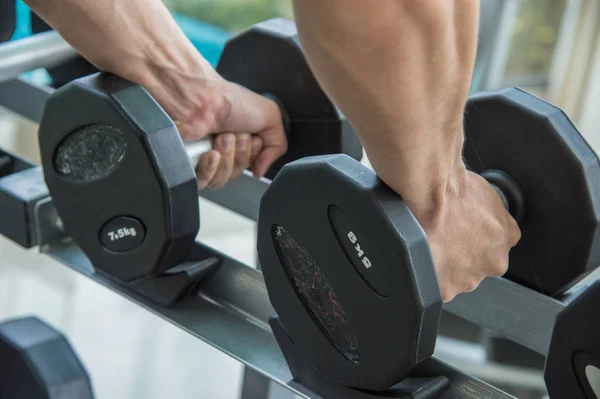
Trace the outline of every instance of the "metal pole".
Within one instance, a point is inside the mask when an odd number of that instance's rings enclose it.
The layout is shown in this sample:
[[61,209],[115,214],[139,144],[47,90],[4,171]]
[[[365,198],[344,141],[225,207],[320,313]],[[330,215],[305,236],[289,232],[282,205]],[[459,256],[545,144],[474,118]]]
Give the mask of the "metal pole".
[[48,68],[58,65],[75,57],[78,53],[57,33],[53,31],[42,33],[20,40],[0,44],[0,83],[16,78],[22,73],[41,68]]

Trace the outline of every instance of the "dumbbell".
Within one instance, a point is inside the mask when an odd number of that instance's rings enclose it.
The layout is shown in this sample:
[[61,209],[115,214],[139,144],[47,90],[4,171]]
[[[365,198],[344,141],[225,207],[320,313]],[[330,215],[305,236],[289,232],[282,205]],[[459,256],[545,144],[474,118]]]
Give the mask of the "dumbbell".
[[[45,179],[57,211],[67,232],[88,256],[96,268],[123,282],[135,281],[145,277],[158,275],[184,261],[199,229],[198,193],[194,170],[187,153],[197,156],[203,145],[184,146],[173,122],[148,93],[141,87],[109,74],[100,74],[75,80],[56,91],[47,101],[39,130],[40,149]],[[258,24],[227,42],[217,69],[222,76],[261,94],[267,94],[276,99],[288,121],[289,151],[284,157],[283,163],[307,155],[346,152],[359,158],[363,151],[346,121],[320,88],[307,65],[296,39],[295,25],[289,21],[277,19]]]
[[[440,290],[426,235],[406,204],[369,169],[344,155],[305,158],[286,165],[274,179],[261,200],[258,233],[258,253],[270,299],[283,329],[308,361],[330,379],[349,387],[381,391],[395,384],[433,353],[442,304]],[[465,118],[465,160],[471,169],[489,179],[501,196],[506,207],[516,218],[522,231],[522,241],[511,251],[508,278],[549,294],[557,293],[600,263],[598,236],[600,165],[597,157],[564,113],[557,108],[519,89],[507,89],[471,96]]]
[[557,316],[545,365],[544,374],[546,385],[550,398],[589,399],[600,397],[600,341],[597,336],[600,331],[600,314],[597,307],[600,302],[600,281],[597,280],[570,299],[567,305]]
[[90,399],[94,397],[90,380],[84,366],[66,338],[60,333],[39,319],[34,317],[8,320],[0,324],[0,391],[0,398],[13,399]]

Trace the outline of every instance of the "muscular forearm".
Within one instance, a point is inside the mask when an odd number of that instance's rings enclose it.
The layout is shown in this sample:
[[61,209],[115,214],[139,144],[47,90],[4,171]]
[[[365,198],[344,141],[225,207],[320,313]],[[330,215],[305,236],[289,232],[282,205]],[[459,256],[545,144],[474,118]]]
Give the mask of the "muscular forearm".
[[[26,0],[27,4],[56,30],[87,59],[102,70],[111,72],[145,86],[169,113],[180,122],[187,122],[198,103],[206,103],[220,101],[221,88],[210,91],[211,85],[220,85],[222,81],[206,60],[200,55],[180,29],[161,0]],[[205,82],[208,90],[189,91],[190,81]],[[192,95],[207,97],[202,99],[189,97]]]
[[[198,73],[198,64],[206,64],[197,54],[192,46],[180,30],[161,0],[132,1],[128,0],[26,0],[26,3],[86,57],[103,70],[125,72],[129,75],[139,74],[149,67],[188,69],[190,73]],[[154,65],[148,65],[150,60]]]
[[382,179],[409,201],[418,201],[421,208],[429,208],[444,195],[451,173],[466,176],[461,155],[463,142],[462,119],[475,59],[479,2],[475,0],[385,0],[374,3],[361,0],[296,0],[294,4],[296,19],[302,44],[312,69],[325,89],[354,125],[374,167]]

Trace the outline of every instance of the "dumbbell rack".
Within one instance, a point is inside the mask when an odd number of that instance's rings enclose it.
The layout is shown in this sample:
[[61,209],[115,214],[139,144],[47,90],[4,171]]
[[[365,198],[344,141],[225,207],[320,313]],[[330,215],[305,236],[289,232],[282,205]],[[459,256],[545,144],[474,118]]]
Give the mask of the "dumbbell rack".
[[[303,398],[318,397],[294,380],[269,325],[269,319],[275,312],[269,302],[266,288],[260,272],[198,242],[194,246],[190,256],[196,260],[217,257],[221,264],[215,273],[203,281],[198,294],[173,307],[164,307],[95,271],[86,256],[63,232],[44,183],[41,169],[11,155],[19,167],[17,173],[0,180],[0,200],[22,204],[23,214],[10,213],[11,223],[0,225],[0,232],[27,248],[38,246],[41,251],[108,288],[119,293],[238,360],[261,375]],[[581,288],[597,279],[597,272],[570,289],[559,301],[502,278],[486,279],[479,289],[469,294],[464,294],[445,306],[445,310],[505,337],[543,355],[547,354],[556,317],[565,307],[571,297],[575,297]],[[201,196],[253,220],[257,219],[260,199],[270,182],[265,179],[257,180],[246,174],[220,191],[202,191]],[[0,105],[35,122],[39,122],[46,99],[52,92],[51,88],[16,79],[0,83]],[[456,378],[469,384],[472,397],[504,398],[509,396],[479,381],[456,372]],[[10,210],[0,202],[0,220],[7,220]]]

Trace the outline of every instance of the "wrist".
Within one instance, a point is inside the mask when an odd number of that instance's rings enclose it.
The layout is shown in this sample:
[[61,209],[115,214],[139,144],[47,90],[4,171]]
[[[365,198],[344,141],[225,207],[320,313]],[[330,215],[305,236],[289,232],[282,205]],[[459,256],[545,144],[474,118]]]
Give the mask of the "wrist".
[[174,84],[181,88],[182,81],[191,80],[220,80],[219,76],[208,62],[199,54],[195,48],[187,46],[186,43],[162,43],[154,43],[147,45],[143,53],[125,62],[121,59],[113,72],[136,83],[147,86]]
[[[227,112],[229,102],[228,83],[218,75],[206,60],[198,54],[178,54],[171,52],[171,54],[152,54],[135,67],[128,67],[126,71],[116,74],[143,86],[163,108],[172,119],[180,126],[192,126],[200,119],[205,122],[207,131],[216,131]],[[202,137],[190,137],[182,132],[183,139],[197,139]]]
[[464,201],[468,193],[468,184],[469,174],[461,158],[452,169],[439,174],[432,173],[429,180],[424,180],[421,190],[417,189],[413,195],[409,195],[404,199],[407,204],[425,230],[435,227],[444,216],[447,209],[451,208],[450,204],[460,201]]
[[[421,224],[435,224],[440,218],[450,202],[460,200],[466,195],[468,184],[468,171],[463,161],[462,154],[463,139],[461,134],[450,141],[443,140],[437,145],[424,146],[417,149],[413,148],[409,151],[393,150],[387,149],[388,157],[377,157],[377,161],[383,158],[384,162],[373,162],[373,166],[382,180],[402,197],[404,201],[419,220]],[[392,152],[396,156],[390,156]]]

